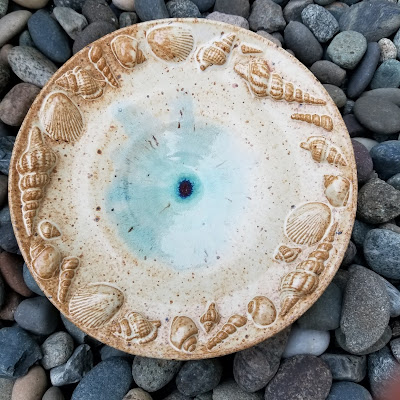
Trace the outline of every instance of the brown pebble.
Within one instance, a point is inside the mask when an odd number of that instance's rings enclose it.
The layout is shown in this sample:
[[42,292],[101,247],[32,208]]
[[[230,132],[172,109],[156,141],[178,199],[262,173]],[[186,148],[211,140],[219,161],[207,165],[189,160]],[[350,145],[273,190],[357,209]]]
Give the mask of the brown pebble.
[[10,50],[14,47],[10,44],[5,44],[0,50],[0,63],[7,65],[9,65],[8,58],[8,54]]
[[22,296],[10,289],[6,291],[6,293],[5,302],[3,306],[0,310],[0,320],[14,321],[14,314],[17,308],[24,298]]
[[13,254],[6,252],[0,253],[0,271],[6,283],[15,291],[25,297],[28,297],[32,295],[32,292],[26,285],[23,278],[23,267],[24,261],[22,257],[18,255]]
[[40,400],[44,394],[46,390],[47,386],[47,378],[46,374],[44,370],[41,366],[35,366],[30,369],[26,375],[16,380],[13,388],[11,400]]
[[146,392],[143,389],[137,388],[130,390],[123,398],[122,400],[152,400],[152,397]]
[[58,387],[53,387],[55,386],[51,387],[47,390],[42,399],[43,400],[65,400],[65,399],[61,391]]

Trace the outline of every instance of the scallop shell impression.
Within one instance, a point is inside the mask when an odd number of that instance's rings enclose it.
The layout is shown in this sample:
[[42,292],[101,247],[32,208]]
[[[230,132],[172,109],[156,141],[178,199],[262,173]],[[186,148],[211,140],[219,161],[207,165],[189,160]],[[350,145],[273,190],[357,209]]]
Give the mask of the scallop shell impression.
[[328,175],[324,176],[325,195],[330,204],[335,207],[341,207],[346,206],[348,202],[350,189],[351,185],[350,181],[348,179],[341,176]]
[[123,293],[118,289],[109,285],[101,283],[94,283],[96,284],[91,284],[77,291],[72,297],[69,303],[69,311],[72,317],[81,323],[84,327],[89,329],[101,327],[109,321],[120,309],[124,301]]
[[129,69],[134,68],[138,64],[143,63],[146,59],[142,52],[138,47],[138,41],[134,38],[128,35],[119,35],[112,40],[110,45],[113,53],[115,57],[122,67]]
[[184,316],[174,317],[171,327],[170,334],[170,340],[172,345],[178,350],[182,351],[192,352],[196,349],[197,343],[197,336],[199,331],[195,323],[191,318]]
[[32,241],[30,249],[31,265],[35,274],[40,278],[44,280],[50,279],[54,277],[58,271],[61,260],[61,255],[57,247],[50,244],[46,243],[41,239],[37,239]]
[[38,228],[40,236],[44,239],[49,240],[55,239],[61,236],[61,233],[58,227],[54,224],[49,221],[44,220],[40,222]]
[[156,56],[166,61],[179,62],[183,61],[188,57],[192,50],[194,45],[194,39],[191,30],[184,26],[170,25],[172,26],[162,26],[151,30],[147,35],[147,40],[151,49]]
[[275,321],[277,314],[275,306],[271,300],[264,296],[257,296],[252,299],[248,305],[248,312],[252,319],[255,324],[264,327],[270,325]]
[[68,96],[61,92],[55,92],[48,96],[40,112],[40,120],[47,134],[56,141],[73,142],[77,141],[83,132],[83,121],[81,113],[77,107]]
[[301,245],[311,245],[315,244],[321,240],[326,232],[331,222],[331,211],[329,207],[322,203],[313,202],[311,203],[307,203],[299,207],[292,212],[287,219],[285,226],[285,234],[294,242]]

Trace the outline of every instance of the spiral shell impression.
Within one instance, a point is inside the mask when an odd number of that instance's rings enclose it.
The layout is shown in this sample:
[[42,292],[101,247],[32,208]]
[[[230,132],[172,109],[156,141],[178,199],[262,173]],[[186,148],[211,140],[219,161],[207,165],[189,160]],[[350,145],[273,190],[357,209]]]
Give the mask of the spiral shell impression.
[[80,323],[86,328],[90,329],[95,328],[99,328],[106,324],[120,309],[124,301],[123,293],[118,289],[109,285],[101,283],[94,283],[96,284],[91,284],[77,291],[72,297],[69,303],[69,311],[72,317]]
[[118,82],[115,77],[106,59],[103,54],[103,50],[100,45],[92,45],[88,53],[89,59],[95,67],[101,74],[109,85],[115,88],[119,86]]
[[57,141],[74,142],[79,139],[83,132],[83,120],[80,111],[70,98],[63,93],[59,92],[55,92],[48,96],[40,112],[40,120],[47,134],[53,139]]
[[52,240],[57,238],[61,236],[61,233],[59,229],[52,223],[48,221],[41,221],[38,226],[39,233],[42,238],[48,240]]
[[270,97],[275,100],[284,100],[288,102],[294,102],[318,105],[325,105],[326,101],[314,97],[300,89],[295,87],[292,83],[284,81],[280,75],[272,72],[266,60],[260,59],[252,59],[246,63],[239,63],[235,65],[234,69],[237,74],[247,81],[251,92],[257,97]]
[[349,180],[341,176],[328,175],[324,176],[325,195],[330,204],[335,207],[341,207],[346,206],[348,202],[351,184]]
[[61,264],[59,281],[58,292],[58,299],[61,303],[65,303],[68,293],[69,289],[76,274],[76,270],[78,269],[80,262],[78,258],[74,257],[68,257],[63,259]]
[[21,192],[22,210],[23,219],[27,235],[31,236],[33,232],[34,221],[43,198],[45,186],[50,182],[50,175],[57,162],[56,154],[45,144],[42,133],[38,127],[33,127],[29,133],[28,144],[27,148],[18,161],[17,166],[17,170],[19,174],[19,188]]
[[308,138],[307,142],[301,142],[300,147],[306,150],[310,151],[312,157],[315,161],[320,163],[325,162],[337,166],[346,166],[347,163],[344,157],[341,153],[339,149],[333,145],[323,137],[312,136]]
[[211,303],[208,308],[206,312],[201,316],[200,321],[206,332],[208,333],[213,329],[215,325],[219,323],[220,319],[220,315],[216,309],[215,303]]
[[292,263],[290,262],[296,261],[295,260],[301,252],[301,248],[292,248],[285,245],[283,245],[279,247],[277,252],[275,256],[275,259],[279,261],[283,261],[287,263]]
[[246,44],[242,43],[240,47],[242,53],[245,54],[260,53],[264,52],[262,50],[256,47]]
[[316,126],[321,127],[329,132],[333,130],[333,122],[331,117],[327,115],[309,114],[300,114],[296,113],[291,115],[292,120],[296,120],[303,121]]
[[195,351],[197,344],[198,329],[195,323],[191,318],[184,316],[179,316],[174,318],[171,326],[170,333],[170,341],[173,347],[178,350],[182,350],[187,352],[191,352]]
[[270,325],[275,321],[277,314],[276,309],[274,304],[271,300],[264,296],[256,296],[249,302],[248,307],[248,312],[252,319],[255,324],[264,327]]
[[200,69],[203,71],[207,68],[212,65],[221,65],[225,64],[230,53],[232,48],[233,43],[237,35],[231,33],[223,36],[222,38],[214,41],[211,44],[203,46],[198,52],[196,58],[200,65]]
[[153,29],[148,33],[147,38],[148,43],[151,49],[156,56],[165,61],[177,62],[181,62],[187,59],[193,48],[194,44],[194,39],[191,30],[184,26],[171,25],[169,26],[163,26]]
[[128,35],[119,35],[112,40],[110,45],[112,50],[115,57],[122,67],[128,69],[132,69],[138,64],[143,63],[146,59],[142,52],[138,47],[138,41],[134,38]]
[[35,275],[41,279],[45,280],[50,279],[54,277],[58,271],[61,260],[61,255],[57,247],[50,244],[46,243],[41,239],[36,239],[31,242],[30,252],[31,260],[31,265]]
[[144,344],[149,342],[155,340],[158,334],[158,329],[161,325],[161,322],[159,320],[155,321],[150,321],[138,312],[132,312],[117,322],[114,326],[112,331],[115,336],[120,337],[127,341],[133,341],[139,344]]
[[74,94],[79,95],[83,98],[89,100],[95,99],[100,97],[103,93],[103,83],[96,80],[85,70],[78,66],[77,66],[72,70],[68,71],[56,80],[56,84],[66,90]]

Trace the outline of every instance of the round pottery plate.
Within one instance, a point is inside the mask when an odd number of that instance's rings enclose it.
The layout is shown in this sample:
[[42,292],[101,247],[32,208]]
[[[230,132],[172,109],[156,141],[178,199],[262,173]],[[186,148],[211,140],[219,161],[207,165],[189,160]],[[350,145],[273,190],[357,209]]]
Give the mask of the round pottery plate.
[[79,52],[57,71],[34,102],[17,137],[10,170],[10,199],[13,224],[22,254],[40,287],[59,310],[84,331],[103,342],[127,352],[156,358],[191,359],[214,357],[244,349],[270,337],[292,323],[316,301],[335,274],[346,249],[351,232],[356,206],[356,169],[350,139],[336,106],[310,72],[287,52],[252,32],[218,22],[188,19],[153,21],[128,27],[108,35]]

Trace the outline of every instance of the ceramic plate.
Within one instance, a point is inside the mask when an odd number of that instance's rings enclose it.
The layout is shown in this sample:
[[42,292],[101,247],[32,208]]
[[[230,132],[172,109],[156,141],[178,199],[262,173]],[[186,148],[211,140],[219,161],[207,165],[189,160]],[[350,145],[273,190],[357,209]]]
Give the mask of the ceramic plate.
[[268,338],[296,320],[321,295],[339,266],[350,236],[356,207],[356,172],[351,143],[341,116],[326,91],[306,68],[282,49],[248,30],[206,20],[162,20],[135,25],[110,34],[79,52],[57,71],[34,102],[16,140],[10,172],[10,198],[12,218],[20,249],[38,284],[58,309],[84,331],[101,341],[127,352],[156,358],[191,359],[214,357],[243,349]]

